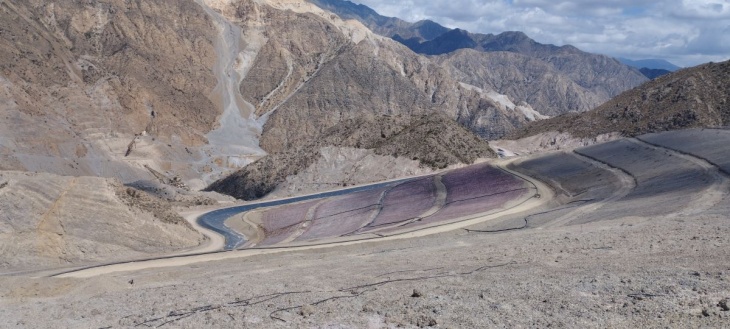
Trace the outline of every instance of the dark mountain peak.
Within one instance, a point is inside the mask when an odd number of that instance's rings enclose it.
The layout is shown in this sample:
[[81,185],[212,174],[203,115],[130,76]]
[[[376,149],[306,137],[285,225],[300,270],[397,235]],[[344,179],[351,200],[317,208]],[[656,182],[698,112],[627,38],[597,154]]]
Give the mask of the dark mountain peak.
[[437,23],[430,20],[422,20],[413,24],[413,28],[417,30],[423,39],[428,40],[432,40],[441,35],[451,30]]
[[[477,46],[477,42],[473,39],[468,31],[462,30],[457,28],[444,33],[432,40],[420,43],[416,45],[411,43],[412,40],[407,40],[408,42],[404,44],[416,52],[421,54],[432,55],[439,55],[448,53],[465,48],[474,48]],[[394,40],[401,42],[400,40],[396,39]]]
[[510,40],[516,42],[523,42],[532,41],[532,39],[527,36],[524,32],[518,31],[505,31],[495,36],[499,38],[506,40]]
[[661,76],[671,73],[671,71],[662,69],[654,69],[643,67],[645,68],[640,68],[639,71],[648,78],[651,79],[655,79]]
[[640,69],[642,68],[666,70],[672,72],[673,72],[678,70],[682,68],[670,62],[663,59],[649,59],[633,60],[625,58],[617,58],[621,63]]

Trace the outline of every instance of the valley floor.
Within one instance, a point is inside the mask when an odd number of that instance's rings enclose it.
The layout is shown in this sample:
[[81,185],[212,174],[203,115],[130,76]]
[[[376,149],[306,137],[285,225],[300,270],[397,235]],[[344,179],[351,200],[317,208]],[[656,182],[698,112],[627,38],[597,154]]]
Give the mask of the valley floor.
[[730,159],[730,130],[694,130],[681,132],[685,138],[668,133],[621,140],[565,152],[520,159],[510,168],[548,183],[557,196],[539,208],[505,216],[462,229],[421,237],[186,264],[182,266],[112,273],[82,279],[12,276],[0,277],[0,327],[16,328],[59,327],[159,327],[168,328],[233,327],[290,328],[308,327],[345,328],[434,327],[446,328],[521,327],[662,327],[723,327],[730,323],[730,182],[726,169]]

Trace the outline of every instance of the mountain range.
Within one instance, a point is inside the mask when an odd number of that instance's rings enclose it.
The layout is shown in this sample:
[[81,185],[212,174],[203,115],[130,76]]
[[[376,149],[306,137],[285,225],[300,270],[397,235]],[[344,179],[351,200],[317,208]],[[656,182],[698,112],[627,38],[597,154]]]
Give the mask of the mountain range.
[[640,68],[654,69],[665,70],[671,72],[681,69],[682,68],[666,60],[660,59],[650,59],[632,60],[625,58],[617,58],[620,62],[635,68],[642,69]]
[[[540,44],[522,33],[478,34],[447,28],[430,21],[412,23],[379,15],[366,7],[343,1],[278,0],[225,2],[208,0],[185,1],[113,0],[82,2],[64,0],[51,3],[2,1],[0,16],[0,117],[0,170],[37,171],[63,175],[113,177],[128,185],[141,181],[152,181],[198,191],[232,174],[252,178],[243,192],[225,192],[239,196],[260,197],[287,182],[322,187],[322,180],[330,184],[357,184],[420,171],[467,164],[479,157],[493,156],[486,141],[510,135],[528,123],[569,112],[584,112],[647,80],[640,72],[606,56],[587,53],[573,47]],[[344,176],[320,169],[322,165],[340,168],[369,168],[360,175]],[[392,163],[406,169],[380,176],[374,163]],[[416,147],[420,139],[428,148]]]
[[592,109],[623,91],[635,87],[648,80],[642,73],[608,56],[588,53],[569,45],[559,46],[538,43],[520,31],[509,31],[494,35],[474,33],[459,29],[449,29],[429,20],[412,23],[380,15],[368,7],[341,0],[309,0],[314,3],[343,17],[357,20],[375,32],[404,44],[416,53],[432,56],[455,75],[460,81],[509,96],[514,103],[525,102],[541,114],[552,116],[570,112],[580,112]]

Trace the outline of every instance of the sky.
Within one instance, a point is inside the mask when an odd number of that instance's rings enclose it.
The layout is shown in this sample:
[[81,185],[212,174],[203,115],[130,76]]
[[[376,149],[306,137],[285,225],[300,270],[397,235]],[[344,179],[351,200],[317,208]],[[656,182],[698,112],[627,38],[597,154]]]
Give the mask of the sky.
[[429,19],[451,28],[458,28],[480,33],[497,33],[505,31],[522,31],[538,42],[559,45],[570,44],[586,51],[633,59],[661,58],[683,67],[713,61],[717,62],[730,59],[730,0],[672,0],[658,1],[636,0],[409,0],[351,0],[371,7],[383,15],[397,17],[412,22]]

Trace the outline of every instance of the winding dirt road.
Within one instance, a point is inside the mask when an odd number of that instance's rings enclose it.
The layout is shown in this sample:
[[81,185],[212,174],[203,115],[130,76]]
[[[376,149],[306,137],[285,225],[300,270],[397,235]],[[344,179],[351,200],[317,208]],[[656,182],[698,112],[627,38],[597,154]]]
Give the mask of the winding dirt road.
[[[504,216],[524,212],[543,205],[553,199],[554,195],[552,189],[540,181],[506,168],[509,161],[502,161],[493,164],[497,167],[527,183],[531,192],[518,199],[511,202],[502,209],[485,213],[474,214],[420,228],[390,232],[386,234],[365,234],[354,237],[339,237],[312,244],[248,249],[222,252],[213,250],[221,248],[223,238],[201,228],[195,223],[196,228],[212,240],[197,254],[186,253],[166,257],[102,265],[56,274],[51,276],[65,278],[86,278],[110,273],[132,271],[155,268],[183,266],[196,263],[279,253],[346,246],[364,243],[405,239],[420,237],[451,231],[467,227]],[[205,213],[187,213],[186,219],[190,220]]]

